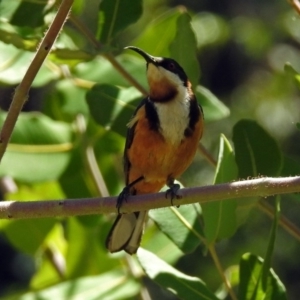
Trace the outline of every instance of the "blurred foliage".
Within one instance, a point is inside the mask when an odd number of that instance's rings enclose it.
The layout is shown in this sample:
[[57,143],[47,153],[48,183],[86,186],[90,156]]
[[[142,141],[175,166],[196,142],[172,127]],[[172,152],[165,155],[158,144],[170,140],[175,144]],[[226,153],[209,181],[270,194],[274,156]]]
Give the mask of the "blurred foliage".
[[[300,104],[299,100],[300,76],[300,16],[284,1],[228,1],[221,4],[217,1],[156,1],[75,0],[71,14],[46,61],[35,79],[31,93],[18,122],[0,168],[2,180],[1,191],[4,199],[31,200],[72,198],[101,196],[89,164],[88,149],[92,149],[110,195],[117,195],[123,186],[122,157],[127,122],[143,95],[115,66],[120,66],[147,90],[144,61],[132,52],[122,50],[129,45],[140,47],[153,55],[173,57],[183,66],[192,82],[195,93],[205,113],[205,132],[202,142],[212,156],[217,158],[216,166],[212,166],[197,154],[193,163],[179,181],[186,186],[192,186],[226,182],[257,176],[287,176],[300,174]],[[298,299],[300,275],[299,268],[299,240],[293,238],[274,220],[273,226],[258,206],[260,198],[221,201],[204,205],[195,205],[151,211],[141,248],[136,257],[128,257],[125,253],[109,254],[103,244],[113,220],[108,216],[91,216],[62,219],[16,220],[0,220],[0,244],[1,252],[0,293],[1,299],[79,299],[141,299],[147,291],[153,299],[230,299],[215,265],[220,261],[239,299]],[[2,125],[15,86],[21,81],[41,39],[57,10],[56,3],[49,1],[5,1],[0,2],[0,102],[2,109],[0,116]],[[299,195],[282,196],[281,210],[289,220],[300,226],[297,210]],[[213,262],[206,256],[207,252],[213,258]]]

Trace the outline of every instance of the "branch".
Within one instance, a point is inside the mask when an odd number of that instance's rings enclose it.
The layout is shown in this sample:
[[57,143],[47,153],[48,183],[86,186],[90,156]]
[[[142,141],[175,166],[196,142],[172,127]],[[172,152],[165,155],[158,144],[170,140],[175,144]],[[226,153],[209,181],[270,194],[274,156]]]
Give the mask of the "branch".
[[40,45],[33,59],[28,68],[24,77],[16,89],[15,93],[6,118],[0,133],[0,162],[4,154],[10,139],[13,130],[23,106],[27,99],[30,87],[39,70],[50,51],[52,46],[60,31],[64,23],[67,18],[68,14],[74,0],[63,0],[56,15],[45,36],[42,40]]
[[[196,203],[202,203],[232,199],[252,197],[265,197],[277,194],[284,194],[300,192],[300,176],[295,177],[275,178],[268,177],[222,184],[191,188],[187,188],[179,190],[178,194],[181,198],[174,201],[176,205],[182,205]],[[94,198],[59,200],[37,201],[24,202],[14,201],[0,202],[0,219],[14,219],[56,217],[61,217],[110,213],[116,212],[116,197],[106,197],[102,198]],[[165,193],[157,193],[155,194],[148,194],[129,197],[127,202],[122,205],[121,212],[126,213],[170,206],[170,199],[166,199]]]

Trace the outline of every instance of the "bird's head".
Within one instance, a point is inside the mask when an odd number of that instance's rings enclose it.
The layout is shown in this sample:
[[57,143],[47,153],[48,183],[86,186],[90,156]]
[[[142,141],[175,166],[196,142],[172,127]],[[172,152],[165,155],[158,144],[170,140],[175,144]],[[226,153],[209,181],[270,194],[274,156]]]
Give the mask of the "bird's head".
[[139,48],[133,46],[129,46],[124,49],[130,49],[136,52],[142,56],[146,60],[147,64],[147,77],[149,85],[150,90],[149,95],[152,101],[157,102],[166,102],[170,101],[176,97],[180,93],[185,93],[190,90],[191,86],[186,74],[181,66],[174,60],[170,58],[160,57],[155,57],[150,55],[144,51]]

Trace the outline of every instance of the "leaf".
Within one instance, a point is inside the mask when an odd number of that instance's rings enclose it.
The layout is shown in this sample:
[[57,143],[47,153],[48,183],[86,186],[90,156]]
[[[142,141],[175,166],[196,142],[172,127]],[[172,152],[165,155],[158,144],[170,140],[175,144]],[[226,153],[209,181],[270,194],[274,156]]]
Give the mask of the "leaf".
[[33,52],[36,51],[39,41],[37,38],[26,39],[21,37],[20,34],[15,31],[14,27],[4,23],[0,24],[0,40],[6,44],[10,44],[17,48]]
[[[127,80],[114,68],[108,60],[102,57],[97,57],[89,62],[82,64],[78,64],[73,72],[76,76],[86,80],[98,82],[101,77],[101,84],[106,84],[127,87],[131,86]],[[130,51],[123,51],[123,53],[116,58],[117,62],[121,65],[137,80],[145,87],[149,86],[148,85],[146,77],[146,65],[145,60],[138,56],[134,56],[130,54]]]
[[177,21],[178,17],[182,14],[182,10],[179,8],[174,8],[176,9],[169,10],[157,18],[152,22],[146,26],[146,28],[136,40],[134,40],[133,45],[139,47],[147,52],[152,55],[159,56],[170,57],[169,47],[173,40],[176,34],[177,26]]
[[58,261],[62,267],[65,267],[64,262],[67,245],[66,240],[64,234],[64,228],[62,222],[56,222],[52,229],[46,237],[44,241],[44,246],[42,250],[39,254],[39,263],[36,272],[33,276],[30,281],[30,287],[35,290],[44,288],[57,283],[60,282],[61,278],[58,272],[53,263],[53,259],[54,260]]
[[157,283],[164,288],[170,291],[174,294],[181,299],[192,299],[207,300],[209,299],[218,300],[214,293],[209,290],[204,282],[200,279],[196,277],[189,276],[177,270],[160,259],[152,253],[144,249],[140,248],[137,253],[137,257],[140,263],[148,276]]
[[[21,50],[15,48],[14,46],[3,43],[0,43],[1,62],[0,77],[0,82],[11,85],[19,83],[23,78],[28,67],[33,59],[35,53]],[[33,82],[33,87],[39,87],[44,85],[53,80],[58,79],[59,75],[59,72],[54,72],[46,67],[47,60],[41,67],[38,73]]]
[[[236,210],[237,204],[236,199],[229,199],[225,201],[219,201],[208,203],[204,203],[201,205],[203,214],[204,222],[205,226],[204,227],[205,236],[208,242],[209,243],[213,243],[218,239],[227,238],[231,236],[235,232],[237,225],[236,214]],[[215,175],[214,184],[229,182],[234,181],[237,177],[237,167],[235,162],[235,158],[232,147],[229,142],[224,135],[221,135],[220,140],[219,154],[218,158],[218,162]]]
[[2,300],[12,300],[16,299],[21,300],[31,300],[42,299],[46,300],[55,299],[70,299],[74,300],[79,299],[97,300],[99,299],[114,300],[133,299],[138,293],[140,288],[138,283],[134,280],[125,275],[123,271],[115,270],[100,275],[94,276],[83,277],[63,282],[40,291],[30,292],[22,295],[6,297],[2,298]]
[[206,122],[219,120],[229,116],[230,112],[227,106],[220,101],[213,93],[204,87],[199,85],[194,90],[194,91],[198,101],[201,105],[203,109],[204,113],[205,120]]
[[199,63],[196,56],[196,51],[197,47],[195,35],[193,30],[191,27],[191,16],[187,13],[182,13],[177,19],[177,29],[175,37],[172,42],[170,46],[170,53],[171,57],[177,61],[183,68],[188,76],[189,79],[194,87],[198,85],[200,74],[200,68]]
[[166,209],[151,210],[148,215],[153,219],[163,233],[164,232],[177,246],[177,247],[185,253],[193,252],[199,244],[203,235],[199,219],[199,213],[196,205],[186,205],[179,208],[178,209],[174,207]]
[[[115,131],[124,136],[126,132],[126,125],[129,121],[136,107],[136,103],[140,101],[141,93],[134,88],[123,89],[113,86],[104,84],[102,85],[95,85],[91,90],[87,92],[86,97],[90,112],[92,116],[96,122],[104,127],[110,128]],[[133,100],[136,100],[136,102],[132,103]]]
[[[48,117],[40,113],[21,113],[19,117],[7,150],[1,162],[0,171],[0,176],[10,176],[23,182],[39,182],[57,179],[68,165],[71,155],[71,151],[73,146],[72,141],[72,129],[69,124],[52,120]],[[2,113],[0,116],[0,123],[3,124],[6,114]]]
[[106,44],[110,43],[113,37],[119,32],[138,20],[142,13],[142,1],[140,0],[133,1],[129,0],[104,0],[100,3],[99,22],[99,26],[102,26],[99,29],[101,33],[99,38],[101,42]]
[[89,114],[88,106],[85,100],[86,90],[75,85],[73,81],[69,79],[60,80],[56,85],[54,90],[50,94],[47,100],[46,107],[51,107],[50,111],[56,111],[64,113],[63,118],[73,120],[78,114],[82,114],[87,117]]
[[1,221],[1,232],[3,232],[8,239],[15,247],[24,252],[32,255],[35,254],[38,249],[42,245],[45,238],[50,231],[56,223],[56,219],[45,218],[47,219],[37,219],[19,220],[15,220]]
[[240,263],[240,271],[239,300],[262,300],[260,299],[269,300],[286,300],[287,298],[285,287],[272,269],[268,269],[268,273],[266,289],[264,290],[262,286],[262,278],[261,276],[263,261],[262,259],[250,253],[247,253],[242,256]]
[[156,254],[159,258],[165,261],[166,263],[173,264],[177,262],[179,258],[183,256],[183,254],[181,250],[168,238],[166,234],[165,234],[155,226],[147,226],[147,229],[144,234],[142,238],[142,247],[151,252]]
[[239,171],[239,176],[242,178],[262,176],[278,176],[282,165],[282,159],[280,150],[275,140],[261,127],[254,121],[250,120],[241,120],[233,127],[233,140],[235,148],[236,160]]
[[[79,218],[68,218],[66,225],[66,233],[68,245],[66,256],[66,262],[67,278],[74,278],[82,276],[94,274],[98,274],[102,272],[108,271],[119,265],[119,262],[111,257],[104,246],[103,229],[103,224],[101,216],[97,216],[99,226],[83,226],[82,222],[80,222]],[[102,238],[100,243],[99,234]]]
[[265,292],[267,288],[268,275],[269,271],[271,267],[271,263],[272,255],[274,250],[276,237],[278,224],[280,211],[280,196],[278,195],[277,194],[276,199],[275,212],[272,224],[272,227],[268,244],[267,250],[263,264],[262,269],[262,287]]
[[11,18],[10,23],[14,25],[19,26],[38,27],[44,25],[44,19],[45,13],[49,8],[50,7],[46,7],[50,4],[46,1],[36,1],[38,2],[30,1],[21,1],[20,4],[14,12]]

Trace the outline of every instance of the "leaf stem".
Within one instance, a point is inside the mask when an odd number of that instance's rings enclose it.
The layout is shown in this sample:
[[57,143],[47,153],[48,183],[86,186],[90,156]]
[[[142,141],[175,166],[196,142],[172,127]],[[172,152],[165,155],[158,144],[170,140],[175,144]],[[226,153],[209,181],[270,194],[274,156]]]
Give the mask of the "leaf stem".
[[[282,212],[279,217],[279,223],[288,233],[299,241],[300,241],[300,230],[297,226],[284,216],[283,217]],[[268,216],[272,219],[274,218],[274,209],[271,205],[264,201],[260,201],[258,204],[258,208],[262,211]]]
[[[147,95],[147,90],[142,86],[141,86],[135,78],[131,76],[116,59],[112,54],[106,53],[102,52],[104,53],[99,53],[108,60],[112,65],[126,80],[140,91],[143,95]],[[100,43],[90,31],[77,17],[72,14],[71,15],[70,19],[72,22],[77,28],[87,39],[91,44],[95,47],[96,51],[101,51],[103,48],[102,44]]]
[[50,51],[52,46],[56,39],[67,17],[73,2],[73,0],[63,0],[54,19],[49,28],[45,36],[42,40],[36,53],[26,72],[24,77],[20,83],[17,87],[6,118],[2,127],[0,134],[0,162],[6,150],[8,144],[15,125],[22,108],[28,97],[29,90],[37,74],[43,63]]
[[225,273],[220,262],[214,246],[215,245],[211,245],[207,247],[209,248],[208,249],[216,267],[228,292],[232,300],[237,300],[237,298],[232,288],[231,289],[231,285],[227,278],[226,279]]

